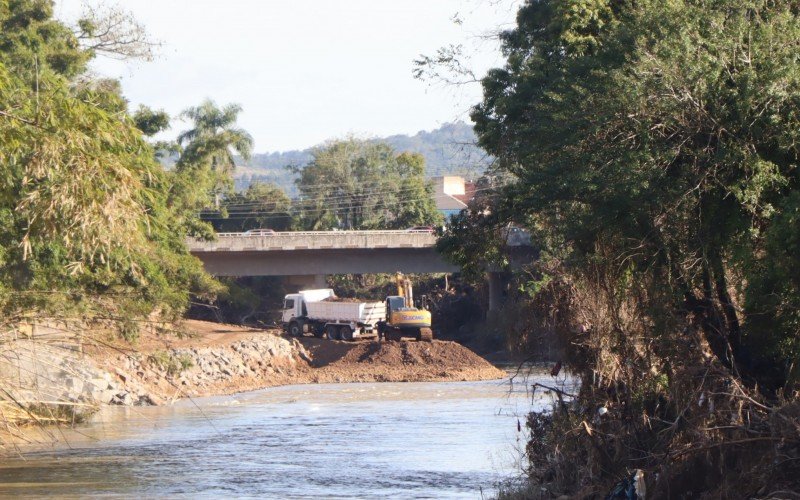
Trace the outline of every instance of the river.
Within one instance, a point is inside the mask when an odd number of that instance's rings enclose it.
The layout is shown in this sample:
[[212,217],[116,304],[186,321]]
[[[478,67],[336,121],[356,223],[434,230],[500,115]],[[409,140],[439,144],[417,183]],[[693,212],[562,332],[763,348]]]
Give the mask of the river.
[[285,386],[231,396],[195,399],[161,407],[105,407],[91,422],[58,436],[62,444],[38,450],[24,450],[21,457],[5,459],[0,467],[0,495],[189,497],[370,498],[478,498],[494,494],[497,483],[519,475],[521,454],[526,442],[525,414],[530,410],[550,407],[550,396],[539,393],[532,399],[527,386],[537,380],[552,384],[550,376],[538,375],[525,382],[492,381],[441,383],[376,383]]

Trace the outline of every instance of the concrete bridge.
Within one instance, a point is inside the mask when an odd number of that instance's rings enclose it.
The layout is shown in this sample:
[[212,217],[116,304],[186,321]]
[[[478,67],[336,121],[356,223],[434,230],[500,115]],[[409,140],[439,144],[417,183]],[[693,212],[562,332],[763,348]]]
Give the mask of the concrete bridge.
[[[326,287],[325,276],[331,274],[365,274],[401,272],[409,274],[424,273],[451,273],[460,271],[458,267],[445,260],[435,249],[436,237],[433,232],[408,230],[375,230],[371,231],[344,231],[219,233],[217,241],[189,240],[189,251],[201,260],[209,273],[218,276],[286,276],[288,284],[300,287]],[[508,233],[507,242],[512,261],[516,255],[520,262],[531,261],[530,235],[517,229]],[[490,309],[500,302],[501,286],[499,273],[490,272],[488,278],[490,287]]]
[[190,252],[201,260],[209,273],[219,276],[288,276],[290,283],[300,285],[323,285],[325,275],[336,274],[409,273],[447,273],[459,271],[456,266],[444,260],[435,250],[436,236],[432,232],[404,230],[379,230],[375,231],[326,231],[304,232],[277,232],[259,235],[251,233],[219,233],[217,241],[190,240],[189,245]]

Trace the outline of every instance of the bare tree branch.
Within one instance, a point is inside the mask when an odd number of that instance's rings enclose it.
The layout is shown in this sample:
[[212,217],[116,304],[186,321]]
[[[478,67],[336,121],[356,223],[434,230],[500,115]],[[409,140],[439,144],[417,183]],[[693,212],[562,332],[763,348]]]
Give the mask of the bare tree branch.
[[143,24],[138,21],[131,13],[117,6],[110,7],[103,4],[94,7],[88,6],[73,32],[84,48],[114,59],[140,59],[148,61],[152,60],[156,49],[161,46],[161,42],[150,39]]

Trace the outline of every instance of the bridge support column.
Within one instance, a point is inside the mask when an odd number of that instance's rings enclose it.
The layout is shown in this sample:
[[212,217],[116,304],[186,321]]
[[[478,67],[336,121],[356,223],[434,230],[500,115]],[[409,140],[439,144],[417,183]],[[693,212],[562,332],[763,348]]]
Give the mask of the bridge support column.
[[503,302],[503,287],[504,281],[501,272],[488,272],[487,275],[489,302],[489,312],[499,310]]

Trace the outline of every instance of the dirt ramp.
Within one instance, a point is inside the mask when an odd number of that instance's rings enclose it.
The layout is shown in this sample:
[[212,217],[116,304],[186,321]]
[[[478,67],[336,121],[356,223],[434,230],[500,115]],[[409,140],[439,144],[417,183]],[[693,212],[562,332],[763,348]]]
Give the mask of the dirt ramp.
[[431,342],[402,341],[392,342],[336,343],[337,357],[313,371],[312,377],[318,382],[371,381],[454,381],[481,380],[502,378],[504,373],[468,349],[454,342],[437,341]]

